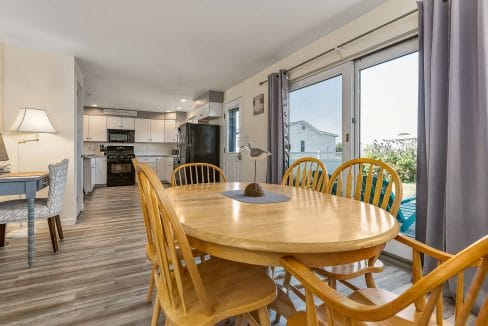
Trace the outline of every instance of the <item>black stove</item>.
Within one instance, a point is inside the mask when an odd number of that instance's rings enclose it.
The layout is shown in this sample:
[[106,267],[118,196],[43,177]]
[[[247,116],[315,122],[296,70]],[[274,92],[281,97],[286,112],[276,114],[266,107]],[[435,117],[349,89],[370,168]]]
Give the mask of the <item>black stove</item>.
[[120,186],[135,185],[135,171],[131,160],[135,157],[134,152],[134,146],[107,146],[106,150],[107,158],[107,187]]

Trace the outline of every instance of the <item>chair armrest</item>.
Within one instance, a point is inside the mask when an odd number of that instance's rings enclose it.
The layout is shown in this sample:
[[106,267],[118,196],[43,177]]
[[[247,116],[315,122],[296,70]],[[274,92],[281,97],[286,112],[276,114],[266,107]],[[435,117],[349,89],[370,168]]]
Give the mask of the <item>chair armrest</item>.
[[392,316],[397,312],[395,310],[387,311],[381,306],[375,306],[362,304],[350,299],[336,291],[320,279],[306,266],[293,257],[289,256],[280,259],[281,264],[285,269],[287,271],[302,283],[306,291],[311,291],[314,295],[322,300],[334,310],[346,316],[354,316],[355,319],[361,320],[376,321],[383,320]]
[[429,246],[423,243],[406,236],[402,234],[398,234],[395,238],[395,240],[408,246],[416,250],[440,261],[445,261],[453,257],[453,255],[447,253]]

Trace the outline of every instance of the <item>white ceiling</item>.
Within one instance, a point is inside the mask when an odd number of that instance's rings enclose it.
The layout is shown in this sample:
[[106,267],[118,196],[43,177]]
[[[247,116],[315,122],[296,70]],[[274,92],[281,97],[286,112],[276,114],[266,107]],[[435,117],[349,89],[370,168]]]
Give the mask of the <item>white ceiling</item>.
[[77,56],[84,75],[87,93],[85,105],[96,103],[100,106],[160,111],[173,110],[177,107],[187,108],[192,102],[180,103],[181,98],[191,99],[207,90],[224,90],[230,87],[377,6],[385,0],[308,0],[304,1],[288,0],[243,0],[239,1],[223,0],[139,0],[1,0],[0,5],[0,41]]

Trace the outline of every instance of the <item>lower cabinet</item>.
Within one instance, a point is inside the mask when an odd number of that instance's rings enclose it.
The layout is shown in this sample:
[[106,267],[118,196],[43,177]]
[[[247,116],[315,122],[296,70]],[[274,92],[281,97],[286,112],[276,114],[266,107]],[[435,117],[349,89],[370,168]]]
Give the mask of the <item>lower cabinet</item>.
[[173,169],[173,157],[161,156],[149,157],[141,156],[137,158],[140,163],[145,163],[151,167],[156,173],[161,181],[171,182],[171,176]]
[[95,184],[98,185],[106,185],[107,181],[107,161],[105,157],[98,157],[96,158],[95,159],[95,171],[96,169],[95,178]]
[[92,192],[95,185],[105,185],[107,181],[107,162],[105,157],[85,157],[83,160],[83,184],[84,192],[88,193]]
[[171,157],[165,157],[165,169],[164,180],[171,182],[171,178],[174,167],[173,164],[173,157],[169,156]]

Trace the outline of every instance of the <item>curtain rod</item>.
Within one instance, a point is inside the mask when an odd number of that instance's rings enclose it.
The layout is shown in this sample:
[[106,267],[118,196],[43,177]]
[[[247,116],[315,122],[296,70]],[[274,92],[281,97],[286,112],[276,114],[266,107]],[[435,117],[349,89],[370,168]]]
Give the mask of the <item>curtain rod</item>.
[[[342,47],[347,45],[357,40],[373,33],[393,23],[413,14],[419,10],[415,9],[402,15],[385,23],[357,36],[342,43],[333,48],[331,48],[317,55],[287,69],[284,71],[288,72],[304,65],[334,51],[338,50]],[[268,82],[268,80],[266,80],[259,82],[260,86]]]

